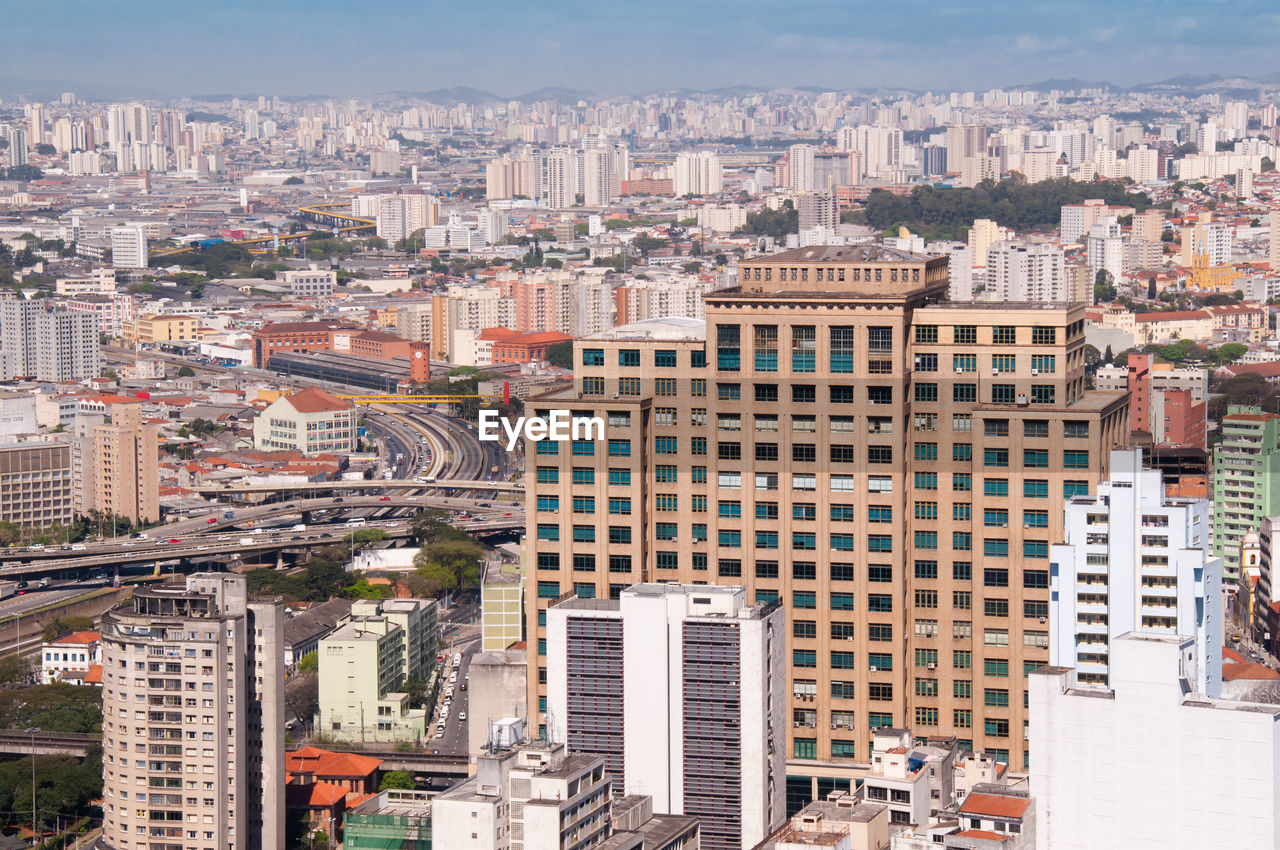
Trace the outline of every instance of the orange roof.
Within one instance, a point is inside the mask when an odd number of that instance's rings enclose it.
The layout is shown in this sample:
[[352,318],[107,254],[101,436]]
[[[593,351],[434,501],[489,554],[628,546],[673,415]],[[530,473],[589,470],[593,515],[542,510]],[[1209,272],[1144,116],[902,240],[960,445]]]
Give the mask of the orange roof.
[[1264,665],[1256,663],[1233,663],[1223,665],[1222,670],[1223,681],[1251,680],[1273,680],[1280,679],[1280,674]]
[[984,816],[1010,819],[1021,818],[1030,805],[1030,800],[1026,798],[985,794],[970,794],[962,805],[961,810],[962,814],[975,814]]
[[1210,318],[1210,314],[1204,310],[1197,310],[1193,311],[1178,311],[1143,313],[1136,314],[1136,321],[1142,322],[1180,321]]
[[1232,661],[1238,663],[1246,663],[1245,658],[1237,652],[1225,646],[1222,649],[1222,656],[1224,661]]
[[1011,835],[986,830],[974,829],[968,829],[955,834],[957,838],[969,838],[1003,842],[1011,838]]
[[310,387],[287,397],[287,401],[300,413],[315,413],[327,411],[344,410],[350,409],[352,405],[346,401],[318,388]]
[[85,684],[101,684],[103,680],[103,665],[99,664],[95,664],[90,666],[82,681]]
[[355,777],[363,778],[369,776],[383,764],[381,759],[350,753],[337,753],[313,747],[306,747],[291,753],[287,753],[285,768],[288,773],[305,773],[317,776],[338,777],[348,778]]
[[92,631],[82,631],[72,633],[56,639],[51,643],[64,644],[89,644],[101,641],[101,633]]

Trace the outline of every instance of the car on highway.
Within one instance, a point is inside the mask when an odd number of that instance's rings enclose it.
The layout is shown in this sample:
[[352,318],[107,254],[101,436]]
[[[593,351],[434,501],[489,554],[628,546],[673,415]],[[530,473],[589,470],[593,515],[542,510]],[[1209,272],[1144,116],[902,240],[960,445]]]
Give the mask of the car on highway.
[[207,524],[216,524],[217,520],[217,518],[212,516],[206,520]]
[[434,737],[437,739],[444,737],[444,728],[439,728],[436,732]]
[[381,496],[378,501],[391,501],[391,497],[389,496]]
[[464,681],[460,686],[460,690],[465,693],[468,689],[468,686],[466,682]]
[[459,721],[465,721],[467,717],[466,711],[459,711],[458,718]]
[[171,544],[178,544],[181,542],[180,539],[176,538],[171,538],[167,541]]

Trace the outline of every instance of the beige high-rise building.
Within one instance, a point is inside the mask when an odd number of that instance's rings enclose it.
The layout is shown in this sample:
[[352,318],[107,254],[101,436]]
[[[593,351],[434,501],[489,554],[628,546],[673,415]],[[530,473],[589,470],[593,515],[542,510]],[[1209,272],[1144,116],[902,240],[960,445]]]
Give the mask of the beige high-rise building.
[[244,577],[229,573],[200,573],[187,578],[186,585],[139,588],[132,597],[106,613],[102,618],[103,706],[103,844],[113,850],[284,850],[285,833],[283,610],[280,598],[250,598]]
[[91,433],[91,458],[83,469],[92,476],[85,491],[91,495],[89,507],[97,509],[105,515],[127,517],[138,523],[153,522],[160,518],[158,495],[158,426],[143,423],[140,403],[117,403],[109,406],[110,423],[93,426]]
[[25,528],[45,528],[56,523],[68,524],[72,521],[74,508],[72,447],[66,444],[42,442],[28,442],[0,447],[0,520]]
[[1272,211],[1269,217],[1270,242],[1269,251],[1269,265],[1272,270],[1280,270],[1280,211]]
[[974,267],[985,267],[988,263],[988,252],[992,244],[1000,241],[1013,238],[1013,233],[1009,229],[1000,227],[995,221],[986,219],[976,219],[968,231],[968,246],[972,254]]
[[1155,243],[1161,243],[1164,228],[1164,217],[1162,211],[1155,209],[1150,209],[1134,215],[1131,235],[1133,239]]
[[[543,611],[565,595],[616,597],[627,585],[647,581],[745,585],[750,602],[782,599],[788,620],[788,793],[798,794],[818,777],[849,779],[866,766],[874,728],[904,725],[919,735],[949,735],[1020,770],[1027,764],[1025,675],[1048,659],[1049,544],[1062,538],[1064,500],[1089,492],[1106,472],[1109,449],[1127,438],[1126,395],[1084,390],[1084,306],[1060,304],[947,304],[948,261],[874,246],[807,248],[739,263],[740,288],[706,294],[705,329],[692,320],[638,322],[575,342],[575,387],[525,401],[529,416],[560,408],[605,420],[604,440],[527,444],[529,576],[526,609],[531,648],[546,637]],[[545,696],[546,656],[531,654],[529,706]]]

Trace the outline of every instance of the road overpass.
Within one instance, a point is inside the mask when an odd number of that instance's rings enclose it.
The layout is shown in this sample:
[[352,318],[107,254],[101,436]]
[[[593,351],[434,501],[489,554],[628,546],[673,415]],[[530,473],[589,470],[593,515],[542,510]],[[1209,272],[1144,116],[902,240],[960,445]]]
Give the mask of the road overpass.
[[330,491],[389,490],[395,489],[481,491],[500,493],[524,494],[524,482],[512,482],[457,479],[448,479],[426,482],[410,479],[364,479],[347,481],[299,482],[246,484],[232,483],[195,485],[186,488],[202,495],[223,496],[232,496],[249,493],[297,493]]

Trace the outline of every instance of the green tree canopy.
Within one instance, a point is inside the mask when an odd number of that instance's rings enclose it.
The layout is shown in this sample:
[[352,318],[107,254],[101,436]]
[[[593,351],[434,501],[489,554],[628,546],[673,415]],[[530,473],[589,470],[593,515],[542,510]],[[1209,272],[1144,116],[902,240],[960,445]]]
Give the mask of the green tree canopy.
[[383,773],[379,788],[380,791],[391,790],[413,790],[415,786],[412,775],[408,771],[402,770],[394,770]]

